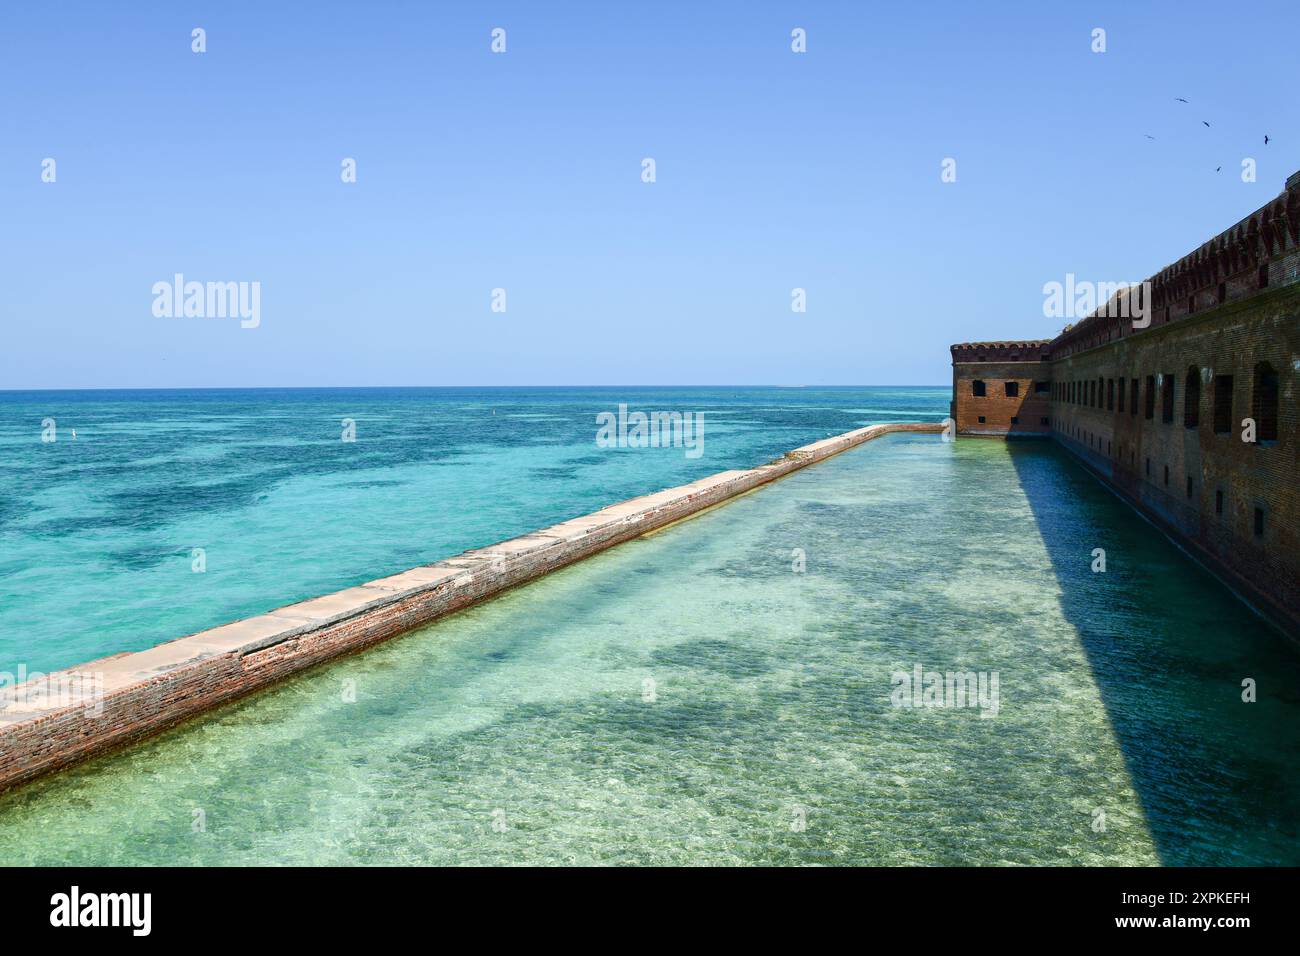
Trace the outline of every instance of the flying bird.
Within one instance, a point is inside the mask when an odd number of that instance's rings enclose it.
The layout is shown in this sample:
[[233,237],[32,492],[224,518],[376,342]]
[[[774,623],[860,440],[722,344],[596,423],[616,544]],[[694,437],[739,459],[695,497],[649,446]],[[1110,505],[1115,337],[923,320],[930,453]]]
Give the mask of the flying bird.
[[1176,100],[1183,103],[1188,103],[1189,101],[1183,98],[1177,96]]
[[1216,173],[1221,171],[1221,166],[1217,167],[1216,168]]
[[1265,134],[1264,139],[1264,143],[1266,146],[1269,142],[1269,136]]
[[1155,138],[1156,137],[1149,135],[1151,134],[1143,134],[1145,135],[1147,139],[1154,140]]
[[1207,121],[1202,121],[1203,123],[1206,127],[1210,127],[1211,123],[1210,125]]

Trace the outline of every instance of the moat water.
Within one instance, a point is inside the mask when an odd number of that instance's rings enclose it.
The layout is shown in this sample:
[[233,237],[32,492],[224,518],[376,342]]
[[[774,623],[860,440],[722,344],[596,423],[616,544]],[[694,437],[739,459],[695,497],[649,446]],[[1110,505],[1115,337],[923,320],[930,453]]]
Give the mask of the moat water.
[[[798,864],[1300,864],[1300,658],[1281,637],[1051,445],[897,435],[878,440],[696,518],[618,548],[358,656],[333,663],[141,745],[0,797],[0,862],[32,864],[721,863]],[[923,670],[998,674],[996,707],[896,707],[896,674]],[[1106,573],[1091,571],[1096,547],[1107,550]],[[1241,701],[1245,678],[1256,681],[1258,702]]]

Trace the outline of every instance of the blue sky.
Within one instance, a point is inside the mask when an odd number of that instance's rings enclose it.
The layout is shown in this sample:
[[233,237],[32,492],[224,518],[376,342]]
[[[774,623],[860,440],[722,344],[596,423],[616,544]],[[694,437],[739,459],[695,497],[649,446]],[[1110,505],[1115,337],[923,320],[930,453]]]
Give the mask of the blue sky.
[[[1042,317],[1042,285],[1070,273],[1107,281],[1143,279],[1266,202],[1300,166],[1295,61],[1276,40],[1293,32],[1293,4],[1264,0],[1246,10],[1221,3],[530,3],[173,3],[8,5],[0,32],[0,261],[5,282],[0,387],[556,384],[942,384],[950,379],[948,345],[973,338],[1050,337],[1062,323]],[[189,280],[261,282],[261,323],[153,316],[151,286],[180,272]],[[1240,181],[1241,158],[1258,160],[1258,183]],[[807,30],[807,54],[790,52],[792,28]],[[340,182],[342,158],[356,158],[358,182]],[[507,53],[490,53],[492,28],[506,29]],[[207,53],[191,53],[192,28],[207,30]],[[491,289],[506,288],[507,312],[491,312]],[[794,287],[807,289],[807,313],[790,311]],[[1093,27],[1107,30],[1107,52],[1090,51]],[[655,158],[657,182],[641,182],[642,158]],[[944,158],[957,160],[957,182],[940,182]],[[57,160],[57,182],[41,182],[43,158]]]

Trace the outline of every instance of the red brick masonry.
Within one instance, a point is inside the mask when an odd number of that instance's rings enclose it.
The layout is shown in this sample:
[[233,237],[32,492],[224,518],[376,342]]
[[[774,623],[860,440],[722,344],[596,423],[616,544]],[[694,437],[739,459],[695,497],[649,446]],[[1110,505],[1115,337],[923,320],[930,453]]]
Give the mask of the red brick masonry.
[[754,469],[725,471],[683,486],[632,499],[534,533],[166,643],[142,652],[114,655],[51,676],[74,680],[94,674],[98,691],[51,706],[22,701],[32,683],[14,688],[8,706],[0,710],[0,791],[143,738],[314,665],[365,648],[610,547],[699,512],[814,463],[891,432],[940,433],[941,424],[887,424],[867,427],[804,446],[769,464]]

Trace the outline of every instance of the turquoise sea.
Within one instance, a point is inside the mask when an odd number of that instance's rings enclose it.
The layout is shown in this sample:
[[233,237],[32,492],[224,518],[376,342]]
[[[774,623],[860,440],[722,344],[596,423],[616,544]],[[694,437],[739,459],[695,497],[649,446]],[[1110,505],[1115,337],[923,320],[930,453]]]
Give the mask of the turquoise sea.
[[[895,435],[870,443],[691,520],[621,546],[367,652],[327,665],[135,747],[0,796],[0,864],[736,863],[741,864],[1300,864],[1300,658],[1291,645],[1051,444]],[[86,452],[23,448],[26,507],[4,517],[5,632],[42,620],[15,611],[13,574],[78,580],[68,560],[29,573],[9,543],[54,558],[61,548],[14,533],[14,525],[65,529],[63,551],[95,555],[99,629],[76,637],[130,639],[115,612],[171,635],[193,628],[195,611],[223,619],[499,538],[626,496],[734,465],[753,464],[803,442],[873,420],[942,418],[946,390],[718,390],[611,392],[432,393],[285,395],[268,407],[236,392],[191,404],[177,394],[128,400],[135,413],[155,400],[171,410],[146,423],[115,417],[107,399],[77,436],[134,435],[155,453],[89,480],[66,458],[44,459],[69,501],[40,491],[40,455]],[[706,410],[724,422],[695,462],[663,450],[595,449],[594,414],[617,406]],[[997,674],[997,706],[898,707],[896,675],[922,671]],[[189,544],[204,531],[210,554],[203,601],[190,599]],[[328,433],[349,410],[377,448],[338,450]],[[518,416],[492,444],[475,439],[479,419]],[[450,419],[446,459],[415,447]],[[76,622],[53,594],[34,587],[41,609]],[[248,563],[212,578],[227,547]],[[132,542],[153,560],[111,560]],[[1093,548],[1107,549],[1107,572],[1092,573]],[[1241,701],[1243,679],[1257,682],[1258,702]],[[206,428],[232,438],[204,451]],[[5,448],[14,447],[13,417],[5,414]],[[313,422],[322,438],[290,439]],[[349,455],[376,456],[354,474]]]
[[[0,671],[47,670],[157,643],[505,539],[626,499],[730,468],[755,466],[804,443],[874,422],[941,420],[947,413],[948,390],[940,388],[818,389],[784,388],[415,388],[353,389],[0,392]],[[598,448],[596,415],[638,410],[704,412],[704,453],[690,459],[682,448]],[[54,442],[42,441],[45,419],[55,420]],[[355,441],[343,441],[344,418],[355,422]],[[203,573],[194,572],[195,549],[202,549]]]

